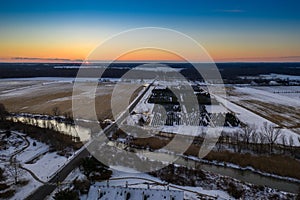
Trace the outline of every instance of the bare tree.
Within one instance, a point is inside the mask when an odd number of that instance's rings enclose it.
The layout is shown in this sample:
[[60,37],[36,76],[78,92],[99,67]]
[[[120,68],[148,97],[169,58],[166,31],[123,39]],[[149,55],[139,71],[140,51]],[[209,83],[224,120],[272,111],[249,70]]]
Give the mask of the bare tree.
[[289,145],[290,147],[294,146],[294,140],[291,134],[289,137]]
[[47,128],[46,120],[44,118],[42,121],[42,128]]
[[1,182],[5,180],[4,171],[5,173],[4,169],[0,168],[0,180]]
[[247,150],[249,146],[249,145],[252,135],[255,135],[256,133],[255,134],[256,130],[255,125],[248,125],[248,124],[242,127],[242,137],[243,141],[246,145]]
[[222,144],[224,139],[222,132],[221,135],[218,139],[218,141],[215,146],[216,147],[218,152],[220,152],[222,148]]
[[70,112],[64,112],[63,114],[65,118],[65,122],[71,124],[73,124],[74,120],[73,119],[72,113]]
[[11,162],[6,168],[7,172],[14,180],[14,184],[18,184],[19,180],[19,178],[22,174],[23,172],[20,167],[20,163],[18,162],[17,161],[15,157]]
[[241,135],[240,131],[236,131],[232,133],[232,142],[236,144],[232,144],[234,145],[234,150],[236,153],[236,151],[240,153],[241,151],[240,136],[241,138],[240,134]]
[[2,121],[6,119],[6,117],[8,114],[8,112],[5,107],[1,102],[0,104],[0,120],[2,120]]
[[260,134],[255,131],[251,136],[251,141],[253,144],[253,150],[258,151],[259,136],[259,135]]
[[60,111],[58,107],[54,107],[52,110],[53,115],[55,116],[59,116],[60,115]]
[[294,139],[292,135],[290,135],[289,138],[289,144],[290,152],[292,156],[295,156],[295,153],[294,155],[295,151],[294,144]]
[[286,147],[287,143],[287,140],[285,135],[283,135],[282,134],[281,139],[283,150],[283,154],[285,154]]
[[286,136],[284,135],[281,136],[281,141],[283,146],[286,146],[287,143]]
[[278,138],[280,137],[281,133],[281,129],[277,128],[276,127],[272,125],[267,123],[268,122],[264,122],[262,129],[262,131],[269,145],[270,149],[269,149],[271,154],[273,151],[273,147]]
[[300,200],[300,186],[298,189],[298,193],[296,199],[296,200]]
[[260,153],[262,153],[264,144],[265,144],[266,140],[266,138],[263,132],[259,131],[261,132],[258,132],[258,137],[260,145]]

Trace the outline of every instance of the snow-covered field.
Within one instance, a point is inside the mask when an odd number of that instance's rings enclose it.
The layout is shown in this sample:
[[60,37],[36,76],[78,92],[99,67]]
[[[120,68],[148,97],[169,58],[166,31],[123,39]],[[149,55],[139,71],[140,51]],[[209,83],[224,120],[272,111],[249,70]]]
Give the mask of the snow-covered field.
[[[259,87],[254,88],[245,86],[247,87],[235,87],[234,93],[235,92],[241,95],[236,97],[231,97],[231,99],[237,98],[238,100],[249,99],[253,99],[265,102],[268,102],[278,104],[284,106],[291,106],[296,108],[300,108],[300,101],[298,101],[292,98],[288,97],[284,95],[280,95],[276,93],[270,92],[273,90],[278,90],[275,88],[279,88],[280,91],[280,87],[265,87],[257,88]],[[295,86],[290,89],[292,90],[300,90],[300,86]],[[289,88],[290,86],[286,87]]]
[[[259,132],[262,128],[263,127],[265,122],[271,125],[278,126],[278,125],[263,117],[240,106],[225,99],[221,97],[216,97],[219,102],[226,104],[226,106],[230,111],[234,112],[241,121],[250,125],[255,125],[255,126]],[[295,147],[296,146],[300,146],[300,141],[297,139],[300,138],[299,134],[298,134],[291,130],[286,128],[283,128],[282,130],[282,134],[286,136],[286,138],[292,137],[294,142]],[[282,142],[281,138],[278,138],[277,141],[278,143],[282,143]]]
[[[227,108],[233,112],[237,113],[239,119],[245,123],[249,124],[253,124],[257,126],[258,130],[260,130],[264,122],[266,122],[275,126],[280,126],[284,135],[288,138],[291,136],[294,142],[294,145],[299,146],[300,144],[298,139],[300,132],[300,102],[293,97],[289,97],[284,95],[271,92],[273,89],[273,87],[264,87],[254,88],[249,86],[241,87],[235,86],[231,92],[230,90],[226,100],[225,97],[217,97],[218,101],[226,103]],[[299,88],[292,87],[292,89],[296,90]]]
[[285,97],[292,98],[290,99],[295,99],[296,101],[300,101],[300,86],[271,86],[273,87],[267,86],[261,86],[259,87],[253,87],[253,88],[264,91],[279,95]]
[[279,74],[273,73],[269,73],[271,74],[262,74],[258,76],[240,76],[240,78],[253,79],[260,79],[273,80],[277,79],[284,80],[294,81],[298,81],[300,80],[300,76],[293,75]]
[[290,75],[283,74],[279,74],[271,73],[272,74],[261,75],[259,76],[264,78],[267,79],[274,79],[289,80],[294,80],[298,81],[300,80],[300,76]]
[[[101,81],[97,79],[89,80],[79,80],[80,87],[73,96],[74,78],[46,77],[36,77],[38,78],[2,79],[0,81],[0,102],[5,105],[5,106],[9,112],[18,113],[29,113],[53,115],[53,108],[56,107],[59,109],[61,116],[65,113],[72,113],[75,109],[80,115],[76,118],[85,119],[92,119],[91,114],[86,112],[86,109],[82,106],[72,107],[72,99],[79,99],[85,97],[85,104],[90,105],[94,102],[97,115],[97,117],[102,119],[111,118],[111,96],[114,90],[115,101],[123,102],[125,97],[131,96],[134,91],[132,91],[132,84],[142,85],[142,83],[123,82],[113,79],[105,79]],[[95,92],[90,88],[95,86],[95,82],[99,82]],[[114,108],[118,113],[118,104]],[[114,89],[117,84],[119,89],[115,90]]]

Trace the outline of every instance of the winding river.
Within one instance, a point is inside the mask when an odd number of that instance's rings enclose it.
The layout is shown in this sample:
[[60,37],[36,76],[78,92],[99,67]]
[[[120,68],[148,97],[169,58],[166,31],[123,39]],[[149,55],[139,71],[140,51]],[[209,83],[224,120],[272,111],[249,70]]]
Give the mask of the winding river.
[[[260,174],[250,170],[245,170],[229,167],[222,166],[218,166],[211,164],[203,163],[203,162],[187,158],[179,157],[172,154],[158,152],[153,154],[158,158],[169,160],[176,160],[175,163],[181,165],[190,167],[194,167],[200,165],[203,170],[230,177],[246,182],[251,183],[255,185],[263,185],[268,187],[277,189],[283,191],[294,193],[298,193],[299,188],[300,184],[289,180],[272,177],[265,175]],[[65,134],[71,135],[83,142],[88,141],[91,136],[91,130],[82,126],[66,124],[62,122],[57,121],[53,119],[44,119],[33,117],[15,116],[11,118],[12,120],[39,126],[43,128],[50,127],[56,130]],[[84,123],[89,123],[88,121]]]

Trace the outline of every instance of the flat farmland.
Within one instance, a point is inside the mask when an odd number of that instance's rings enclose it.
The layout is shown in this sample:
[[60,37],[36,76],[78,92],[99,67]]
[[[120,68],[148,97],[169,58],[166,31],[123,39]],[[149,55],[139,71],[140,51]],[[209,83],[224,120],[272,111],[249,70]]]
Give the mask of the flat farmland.
[[[6,80],[4,79],[0,81],[0,103],[4,104],[9,112],[20,113],[25,113],[42,114],[53,115],[53,109],[57,107],[61,115],[68,113],[72,114],[72,98],[80,98],[81,95],[89,95],[90,101],[84,102],[85,105],[90,105],[95,97],[95,107],[98,119],[102,120],[107,118],[112,119],[111,104],[111,98],[114,90],[114,97],[117,97],[119,102],[123,102],[131,96],[132,98],[138,94],[138,91],[135,91],[136,85],[133,87],[133,83],[119,83],[116,91],[114,89],[116,84],[111,82],[105,83],[98,83],[95,95],[88,89],[86,89],[76,96],[73,96],[73,88],[74,84],[72,80],[37,80]],[[123,107],[118,109],[118,103],[114,103],[114,112],[121,113]],[[87,82],[82,84],[83,87],[89,88],[91,83]],[[88,115],[82,115],[82,119],[89,119]]]
[[[299,91],[300,87],[255,87],[257,88],[249,87],[234,87],[228,91],[228,100],[253,112],[274,123],[282,127],[292,130],[300,135],[300,101],[297,99],[299,94],[291,92],[295,91]],[[285,95],[285,92],[289,94],[290,95]]]

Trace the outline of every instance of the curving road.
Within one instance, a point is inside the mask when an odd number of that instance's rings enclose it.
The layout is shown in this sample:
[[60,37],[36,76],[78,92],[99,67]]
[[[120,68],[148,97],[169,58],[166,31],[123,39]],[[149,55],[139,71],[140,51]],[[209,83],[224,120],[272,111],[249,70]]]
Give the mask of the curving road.
[[13,153],[10,157],[9,162],[12,164],[13,161],[15,156],[20,153],[22,152],[29,147],[30,143],[28,139],[22,135],[14,131],[12,132],[17,135],[23,139],[23,142],[24,140],[26,144],[25,145],[25,146],[18,150]]
[[[30,143],[28,139],[22,135],[16,132],[12,132],[15,134],[16,134],[23,139],[24,142],[25,140],[25,146],[13,153],[10,157],[9,161],[11,165],[13,165],[15,161],[13,160],[15,160],[15,156],[25,151],[30,145]],[[38,177],[30,170],[24,167],[20,164],[19,167],[20,168],[26,171],[37,181],[43,184],[45,184],[47,183],[43,181]]]

